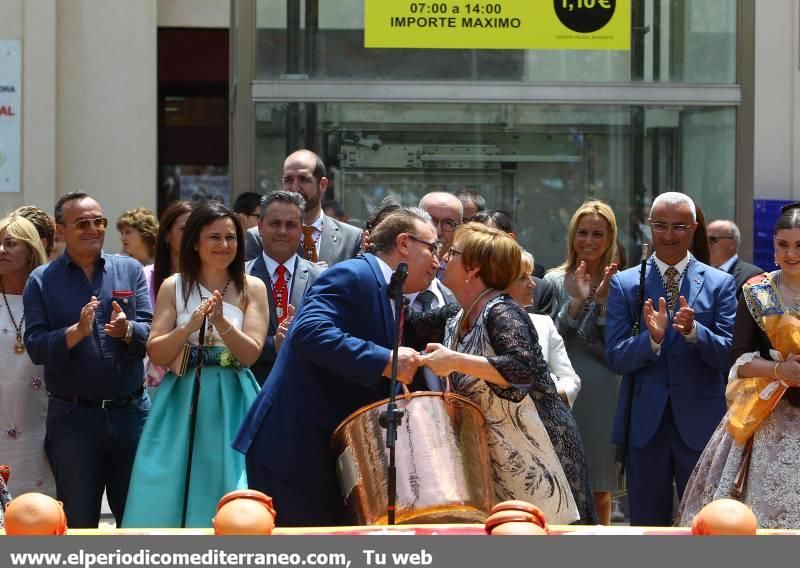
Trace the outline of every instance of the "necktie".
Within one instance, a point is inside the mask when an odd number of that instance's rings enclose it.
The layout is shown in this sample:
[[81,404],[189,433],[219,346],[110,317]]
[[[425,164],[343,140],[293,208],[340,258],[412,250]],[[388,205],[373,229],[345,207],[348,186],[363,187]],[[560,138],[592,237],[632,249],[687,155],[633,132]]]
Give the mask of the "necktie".
[[285,266],[279,265],[276,270],[278,276],[273,285],[273,292],[276,309],[276,318],[279,326],[287,317],[288,303],[288,291],[287,280],[285,276],[287,270]]
[[422,312],[426,312],[432,309],[433,302],[435,298],[435,294],[429,290],[425,290],[417,295],[417,299],[420,303],[422,307]]
[[311,262],[317,262],[318,258],[314,236],[314,232],[315,230],[313,226],[307,226],[303,225],[303,247],[305,259]]
[[667,302],[669,310],[672,312],[678,300],[679,289],[678,285],[679,273],[675,267],[671,266],[666,269],[664,274],[665,280],[665,289],[668,295]]

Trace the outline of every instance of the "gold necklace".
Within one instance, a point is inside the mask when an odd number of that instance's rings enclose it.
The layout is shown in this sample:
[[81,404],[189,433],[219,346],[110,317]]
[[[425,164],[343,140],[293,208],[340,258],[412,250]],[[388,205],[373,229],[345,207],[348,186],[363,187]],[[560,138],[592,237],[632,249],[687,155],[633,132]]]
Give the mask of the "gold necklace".
[[793,306],[796,310],[800,305],[800,291],[796,290],[790,286],[787,282],[783,281],[781,273],[778,277],[779,279],[779,284],[782,284],[786,288],[791,291],[794,295],[792,298]]
[[469,318],[473,309],[483,297],[493,291],[497,290],[493,288],[487,288],[478,295],[469,307],[464,313],[459,324],[458,328],[460,332],[463,331],[468,324]]
[[2,292],[3,299],[13,326],[14,326],[16,334],[16,341],[14,347],[13,346],[14,353],[20,355],[25,353],[25,348],[22,337],[22,330],[24,322],[24,311],[18,326],[11,310],[3,287],[0,285],[0,292]]

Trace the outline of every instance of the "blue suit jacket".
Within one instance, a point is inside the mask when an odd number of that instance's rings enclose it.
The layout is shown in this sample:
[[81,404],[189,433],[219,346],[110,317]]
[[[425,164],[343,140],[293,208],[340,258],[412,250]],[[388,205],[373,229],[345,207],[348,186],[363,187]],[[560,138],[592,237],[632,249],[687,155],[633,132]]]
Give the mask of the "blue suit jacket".
[[[697,343],[689,343],[670,326],[663,340],[660,355],[655,355],[650,344],[650,335],[638,309],[639,267],[631,268],[614,276],[611,283],[605,329],[606,360],[609,368],[623,377],[612,436],[612,443],[623,444],[625,435],[625,418],[631,381],[635,377],[629,439],[630,447],[641,448],[649,442],[659,427],[668,400],[682,441],[694,451],[702,451],[725,412],[724,390],[730,363],[729,356],[736,305],[735,280],[728,274],[704,264],[692,258],[681,285],[680,293],[695,311]],[[659,297],[667,297],[658,269],[651,258],[647,265],[645,289],[645,299],[651,298],[657,307]],[[630,336],[633,323],[640,320],[640,334],[634,337]]]
[[325,511],[344,507],[335,472],[335,460],[329,449],[331,435],[337,426],[350,414],[362,407],[387,397],[390,382],[381,375],[390,354],[393,320],[384,277],[374,256],[367,254],[340,263],[324,271],[309,291],[297,313],[266,384],[248,413],[232,446],[278,477],[305,491]]

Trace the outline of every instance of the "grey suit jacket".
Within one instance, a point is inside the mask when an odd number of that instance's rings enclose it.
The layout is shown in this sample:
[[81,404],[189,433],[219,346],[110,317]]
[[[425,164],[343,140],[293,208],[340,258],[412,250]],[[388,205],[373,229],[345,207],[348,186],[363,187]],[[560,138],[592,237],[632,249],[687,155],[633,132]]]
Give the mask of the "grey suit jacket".
[[[319,260],[324,261],[330,266],[342,261],[355,257],[360,250],[363,231],[356,227],[339,221],[331,217],[325,216],[323,226],[322,234],[320,238]],[[249,261],[258,257],[263,250],[262,239],[256,226],[246,231],[245,246],[245,259]],[[298,254],[303,255],[302,244],[298,249]]]
[[[275,310],[274,298],[271,281],[263,255],[259,254],[255,259],[248,261],[245,265],[246,273],[259,278],[264,282],[267,288],[269,308],[269,324],[267,334],[262,351],[258,359],[250,368],[259,384],[263,385],[272,368],[277,357],[274,343],[278,325]],[[298,257],[292,274],[291,293],[288,302],[298,309],[307,291],[324,269],[310,262]]]

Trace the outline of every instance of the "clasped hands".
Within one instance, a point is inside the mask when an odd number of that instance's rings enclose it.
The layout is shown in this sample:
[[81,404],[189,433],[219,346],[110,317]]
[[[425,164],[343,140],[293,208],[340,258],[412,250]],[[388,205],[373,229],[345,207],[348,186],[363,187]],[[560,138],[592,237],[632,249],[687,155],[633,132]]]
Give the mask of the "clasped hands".
[[[431,343],[426,346],[425,352],[421,353],[411,348],[402,346],[398,350],[398,361],[397,380],[406,385],[411,383],[418,368],[424,366],[430,368],[432,372],[438,376],[445,376],[452,372],[454,367],[454,357],[456,352],[438,343]],[[391,377],[392,361],[391,353],[383,372],[384,377]]]
[[184,325],[185,330],[190,334],[199,330],[203,325],[204,318],[207,318],[222,335],[229,330],[231,324],[224,318],[223,311],[223,302],[222,297],[219,291],[215,290],[211,296],[203,299],[197,307],[191,312],[189,320]]
[[[592,276],[587,270],[586,262],[581,261],[573,272],[566,275],[565,281],[565,285],[567,292],[572,299],[569,308],[569,315],[574,319],[591,295],[591,288]],[[611,263],[604,270],[602,279],[595,292],[594,300],[601,305],[606,303],[609,295],[611,278],[618,272],[618,267],[617,263]]]
[[[127,332],[128,326],[127,316],[121,307],[116,301],[112,301],[112,313],[109,322],[104,325],[104,333],[109,336],[120,339],[124,338]],[[100,304],[96,296],[92,296],[90,300],[81,309],[78,322],[75,324],[78,331],[82,337],[87,337],[91,335],[97,310]]]
[[[653,341],[658,345],[662,342],[669,323],[669,314],[665,297],[659,297],[658,310],[654,307],[652,299],[646,300],[643,309],[643,314],[644,320]],[[684,296],[679,296],[679,306],[672,320],[672,327],[685,336],[690,334],[694,328],[695,322],[695,312],[688,304]]]

